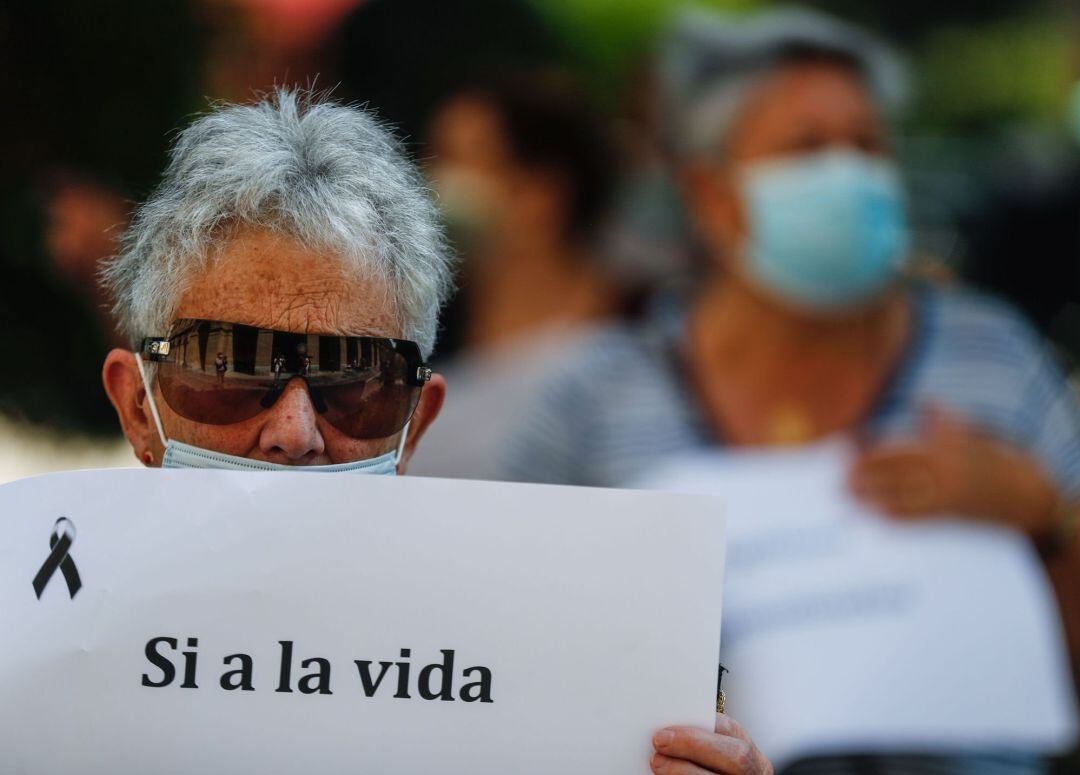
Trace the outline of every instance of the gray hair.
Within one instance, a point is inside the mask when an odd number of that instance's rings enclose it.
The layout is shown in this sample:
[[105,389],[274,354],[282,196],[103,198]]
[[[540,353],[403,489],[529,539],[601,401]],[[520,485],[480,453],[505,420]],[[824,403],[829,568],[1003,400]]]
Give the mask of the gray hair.
[[439,312],[452,287],[452,261],[435,208],[420,176],[391,134],[364,110],[320,99],[307,92],[279,89],[252,105],[220,105],[182,131],[174,145],[162,182],[136,213],[121,242],[120,252],[104,267],[101,279],[115,301],[114,312],[123,330],[135,346],[145,337],[163,334],[187,285],[236,227],[257,227],[283,234],[307,246],[329,251],[363,275],[384,281],[391,294],[403,337],[417,341],[425,358],[434,346]]
[[722,147],[732,126],[747,97],[771,71],[795,55],[833,55],[849,60],[864,78],[873,95],[888,113],[901,109],[908,93],[905,65],[889,47],[865,31],[813,10],[783,9],[738,17],[697,9],[681,12],[661,49],[658,67],[665,115],[670,118],[666,130],[673,153],[685,159],[714,153]]

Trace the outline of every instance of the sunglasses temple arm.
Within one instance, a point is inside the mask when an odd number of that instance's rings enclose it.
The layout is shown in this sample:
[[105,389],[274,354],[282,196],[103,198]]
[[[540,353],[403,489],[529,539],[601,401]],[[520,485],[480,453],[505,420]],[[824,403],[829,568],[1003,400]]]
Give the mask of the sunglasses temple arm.
[[397,449],[394,461],[395,465],[399,465],[402,458],[408,435],[409,427],[410,423],[407,422],[403,428]]
[[163,446],[167,446],[167,442],[156,404],[140,353],[134,353],[136,362],[146,393],[147,399],[155,425]]

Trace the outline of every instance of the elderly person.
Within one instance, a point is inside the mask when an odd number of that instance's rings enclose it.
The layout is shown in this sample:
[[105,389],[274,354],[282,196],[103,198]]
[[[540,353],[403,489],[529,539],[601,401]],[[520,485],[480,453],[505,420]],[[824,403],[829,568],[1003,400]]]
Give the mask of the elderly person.
[[[363,112],[330,104],[307,104],[295,94],[282,91],[275,100],[218,110],[192,124],[180,137],[161,185],[139,210],[104,278],[116,301],[115,314],[136,351],[114,350],[106,357],[104,385],[137,457],[147,465],[182,467],[392,473],[401,469],[442,405],[445,383],[422,364],[434,344],[438,311],[450,285],[450,266],[432,205],[413,170],[388,136]],[[298,376],[287,380],[274,372],[274,351],[283,352],[286,371]],[[348,372],[342,367],[358,357],[362,368]],[[219,368],[227,351],[232,356],[231,371]],[[318,372],[309,366],[318,352]]]
[[[180,135],[162,184],[139,210],[105,276],[134,352],[118,349],[108,354],[103,373],[105,387],[138,459],[151,466],[399,474],[442,406],[445,383],[423,363],[433,348],[438,313],[450,286],[450,262],[433,207],[416,172],[389,135],[364,111],[281,91],[256,105],[223,107],[200,119]],[[721,715],[713,732],[677,727],[659,731],[654,741],[657,772],[768,772],[772,769],[737,724]],[[208,371],[207,354],[219,351],[233,357],[220,382]]]
[[812,13],[778,13],[739,22],[696,18],[678,33],[668,78],[680,106],[675,130],[686,197],[709,262],[695,295],[684,304],[662,304],[644,327],[614,326],[584,345],[552,376],[506,453],[506,478],[585,485],[626,486],[645,478],[660,460],[705,448],[762,446],[806,442],[845,432],[865,441],[849,477],[855,495],[897,517],[914,518],[945,512],[1011,526],[1077,568],[1076,499],[1080,492],[1080,405],[1061,371],[1027,323],[1008,307],[959,288],[949,289],[908,281],[902,271],[910,247],[903,192],[881,109],[894,91],[896,68],[863,33]]

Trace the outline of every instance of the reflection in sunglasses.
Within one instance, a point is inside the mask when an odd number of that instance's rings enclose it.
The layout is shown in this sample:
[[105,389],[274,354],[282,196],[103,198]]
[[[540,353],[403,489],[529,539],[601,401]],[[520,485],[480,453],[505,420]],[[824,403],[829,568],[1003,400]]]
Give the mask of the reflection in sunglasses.
[[421,361],[418,347],[413,342],[381,337],[348,337],[275,331],[219,321],[179,320],[165,340],[146,340],[143,352],[158,365],[158,378],[164,399],[177,414],[197,422],[220,425],[242,422],[273,406],[291,379],[298,377],[304,379],[316,410],[338,429],[355,438],[385,438],[401,430],[412,415],[430,371]]

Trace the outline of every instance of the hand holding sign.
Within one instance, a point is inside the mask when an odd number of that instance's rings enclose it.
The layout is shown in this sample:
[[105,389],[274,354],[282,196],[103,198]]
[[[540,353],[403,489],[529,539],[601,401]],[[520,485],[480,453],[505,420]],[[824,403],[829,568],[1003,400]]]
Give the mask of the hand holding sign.
[[694,727],[672,727],[661,730],[654,736],[653,741],[656,752],[651,761],[652,771],[658,775],[694,775],[703,771],[741,775],[773,775],[772,765],[757,747],[744,729],[731,718],[723,714],[717,714],[715,730],[712,734]]
[[995,438],[941,409],[931,407],[925,412],[920,437],[914,440],[874,444],[862,449],[853,464],[849,479],[853,493],[866,503],[895,517],[933,517],[943,513],[999,523],[1037,536],[1053,530],[1057,516],[1058,493],[1051,478],[1031,455]]

